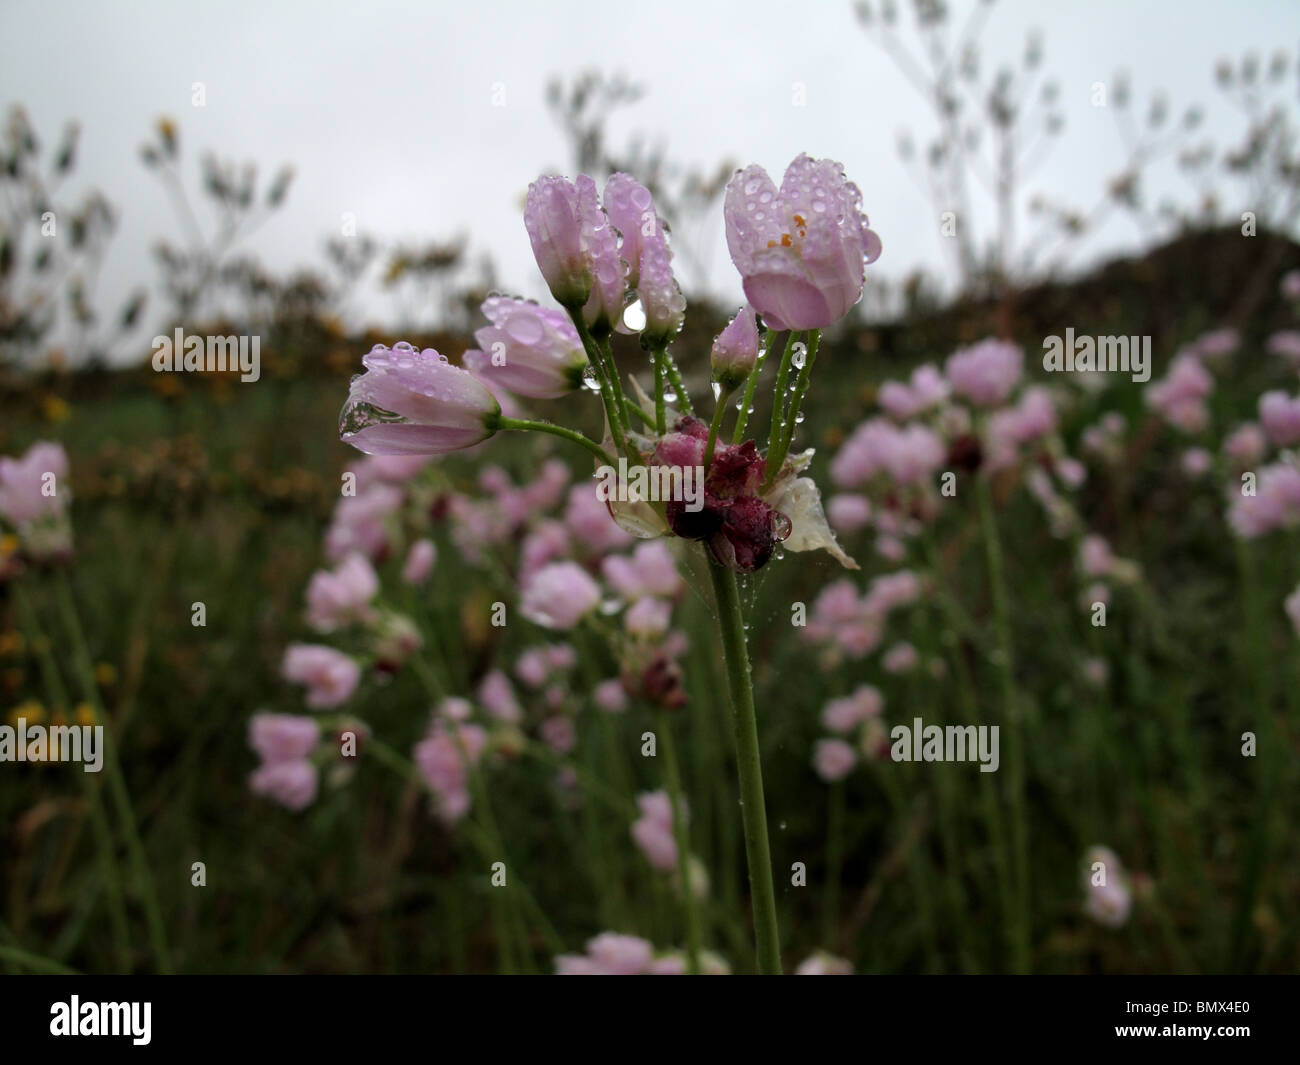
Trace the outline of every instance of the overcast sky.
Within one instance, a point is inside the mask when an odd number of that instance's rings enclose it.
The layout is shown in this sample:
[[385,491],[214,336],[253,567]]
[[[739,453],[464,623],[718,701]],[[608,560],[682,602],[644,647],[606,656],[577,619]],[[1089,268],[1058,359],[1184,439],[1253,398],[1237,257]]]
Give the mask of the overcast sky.
[[[563,0],[475,3],[128,0],[112,3],[5,0],[0,5],[0,104],[23,103],[47,144],[71,117],[83,124],[77,183],[94,183],[121,209],[121,225],[100,290],[115,300],[155,272],[147,250],[160,235],[180,233],[167,200],[137,154],[159,114],[178,120],[192,186],[200,150],[259,162],[265,179],[287,161],[298,173],[287,204],[250,245],[274,269],[321,263],[322,243],[354,212],[360,229],[386,239],[420,240],[468,231],[474,250],[492,252],[504,287],[540,296],[519,206],[528,182],[540,172],[568,166],[567,149],[543,102],[548,77],[597,65],[645,84],[646,97],[620,115],[623,127],[663,141],[677,160],[707,166],[726,156],[779,172],[798,151],[843,160],[885,245],[879,269],[896,278],[919,263],[944,268],[936,212],[897,157],[898,131],[932,129],[930,116],[910,85],[857,23],[848,0],[585,4]],[[1196,100],[1208,104],[1206,132],[1221,143],[1240,135],[1240,118],[1217,98],[1212,75],[1215,59],[1253,48],[1294,50],[1300,42],[1300,4],[1293,0],[1087,0],[1002,0],[982,36],[989,59],[1019,56],[1029,27],[1043,29],[1047,70],[1062,86],[1063,136],[1032,183],[1087,207],[1120,161],[1120,140],[1107,110],[1091,106],[1092,86],[1125,67],[1139,101],[1155,88],[1167,89],[1176,113]],[[738,302],[741,289],[728,264],[720,222],[713,220],[710,288]],[[1137,239],[1127,228],[1115,227],[1091,251],[1102,252]],[[379,321],[392,309],[377,300],[358,314]],[[194,82],[203,82],[207,106],[191,105]],[[806,106],[796,106],[795,82],[804,84]],[[952,0],[961,21],[970,4]]]

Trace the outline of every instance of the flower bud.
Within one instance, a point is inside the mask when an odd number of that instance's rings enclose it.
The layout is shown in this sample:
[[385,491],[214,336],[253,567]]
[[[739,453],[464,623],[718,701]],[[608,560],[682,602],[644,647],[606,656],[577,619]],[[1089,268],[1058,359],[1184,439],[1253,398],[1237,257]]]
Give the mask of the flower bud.
[[754,367],[759,349],[759,335],[753,310],[746,305],[714,341],[711,353],[712,378],[721,386],[724,393],[729,393],[744,384]]

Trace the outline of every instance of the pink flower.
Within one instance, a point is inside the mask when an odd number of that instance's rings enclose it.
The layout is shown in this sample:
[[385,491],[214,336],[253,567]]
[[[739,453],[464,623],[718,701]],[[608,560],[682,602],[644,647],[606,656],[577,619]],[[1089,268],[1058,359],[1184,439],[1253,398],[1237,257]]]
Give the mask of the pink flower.
[[818,741],[815,746],[813,761],[814,768],[820,777],[827,782],[842,780],[852,771],[858,759],[854,748],[842,740],[836,739],[824,739]]
[[1300,270],[1291,270],[1281,278],[1279,289],[1284,298],[1291,300],[1300,300]]
[[284,714],[258,713],[250,719],[248,731],[249,744],[258,754],[263,763],[268,764],[306,760],[318,746],[320,739],[320,728],[315,720],[305,716]]
[[1288,447],[1300,441],[1300,396],[1288,397],[1284,391],[1277,390],[1266,393],[1259,398],[1260,423],[1270,439],[1277,447]]
[[662,540],[652,540],[638,544],[631,556],[610,556],[603,561],[601,569],[604,578],[618,595],[627,600],[636,600],[650,595],[673,600],[682,592],[684,585],[671,550]]
[[625,172],[615,172],[607,180],[603,193],[603,206],[610,221],[621,237],[618,252],[629,268],[628,285],[635,290],[638,286],[642,249],[646,239],[657,233],[661,224],[654,207],[651,192]]
[[822,329],[840,320],[861,297],[865,279],[864,266],[878,257],[882,246],[861,210],[861,191],[846,178],[842,165],[829,160],[815,160],[801,154],[787,168],[779,191],[763,168],[754,164],[736,174],[727,185],[724,210],[728,248],[742,279],[746,298],[771,330]]
[[293,811],[300,811],[313,802],[318,791],[318,772],[310,762],[301,759],[263,764],[250,777],[250,788],[256,794],[268,797]]
[[416,541],[411,545],[402,570],[402,578],[407,584],[420,585],[427,581],[435,564],[437,555],[436,546],[431,540],[425,538]]
[[1074,457],[1066,456],[1057,460],[1054,467],[1056,475],[1067,488],[1073,490],[1079,488],[1086,479],[1086,467]]
[[522,718],[522,712],[509,679],[504,672],[498,669],[493,669],[483,676],[477,692],[478,701],[492,718],[509,724],[517,722]]
[[1205,360],[1212,362],[1222,359],[1237,350],[1240,341],[1238,332],[1231,328],[1222,328],[1205,333],[1192,344],[1192,349]]
[[671,872],[677,868],[678,852],[675,839],[672,803],[667,793],[661,790],[640,794],[636,799],[642,815],[631,827],[631,835],[652,866],[660,871]]
[[845,959],[834,956],[824,951],[817,951],[799,964],[795,971],[795,975],[853,975],[852,963]]
[[841,734],[846,734],[852,731],[865,720],[879,716],[883,709],[883,699],[878,689],[869,685],[861,685],[851,695],[834,699],[827,703],[823,710],[821,719],[823,724],[829,731]]
[[1286,359],[1294,366],[1300,368],[1300,331],[1294,330],[1284,330],[1271,335],[1266,343],[1266,348],[1269,353],[1280,356]]
[[684,319],[686,301],[674,276],[671,265],[671,253],[664,230],[660,225],[652,234],[644,237],[641,253],[637,291],[645,316],[645,324],[641,329],[642,343],[652,348],[662,347],[680,332]]
[[919,660],[919,655],[916,649],[912,644],[905,642],[899,642],[890,647],[885,653],[882,659],[882,665],[886,672],[893,674],[907,672],[916,667]]
[[880,406],[892,417],[899,421],[905,421],[937,405],[947,399],[949,392],[948,383],[934,364],[924,364],[916,369],[911,376],[910,385],[890,381],[881,386],[877,399]]
[[898,608],[909,605],[919,598],[922,590],[921,582],[911,570],[904,569],[876,577],[871,583],[864,601],[864,607],[868,612],[884,615]]
[[67,513],[67,505],[70,497],[67,457],[62,445],[43,442],[32,445],[20,459],[0,458],[0,517],[13,525],[19,534],[24,553],[34,560],[43,561],[69,557],[72,552],[72,532]]
[[325,554],[331,561],[340,562],[351,553],[357,552],[374,561],[380,561],[387,556],[391,539],[389,525],[392,516],[401,505],[404,497],[401,489],[391,484],[375,484],[356,495],[342,497],[337,504],[325,540]]
[[400,484],[409,480],[421,471],[431,461],[432,455],[371,455],[349,467],[351,472],[355,474],[358,488],[364,490],[378,483],[395,483]]
[[526,583],[539,570],[548,564],[562,558],[569,553],[570,545],[569,531],[564,524],[556,520],[549,520],[540,523],[526,536],[520,548],[519,573],[521,582]]
[[307,687],[305,700],[308,706],[317,709],[333,708],[347,701],[355,691],[360,681],[360,666],[350,657],[329,646],[295,643],[287,646],[281,671],[286,680]]
[[1225,441],[1223,447],[1224,452],[1237,466],[1244,468],[1254,465],[1266,454],[1268,443],[1263,430],[1257,423],[1249,422],[1238,427]]
[[632,936],[606,932],[588,941],[586,955],[561,955],[556,957],[556,974],[561,975],[641,975],[650,974],[655,962],[653,945],[645,940]]
[[1173,358],[1165,378],[1152,384],[1145,393],[1147,404],[1168,423],[1186,432],[1198,432],[1207,425],[1209,413],[1204,401],[1213,389],[1213,378],[1193,354],[1185,352]]
[[558,713],[547,718],[539,725],[539,735],[546,744],[559,754],[567,754],[575,748],[577,741],[576,731],[572,718]]
[[525,617],[537,624],[547,628],[562,630],[572,629],[600,603],[600,587],[582,567],[572,562],[560,562],[545,566],[532,576],[524,587],[520,608]]
[[826,511],[829,522],[836,532],[848,535],[869,525],[872,511],[870,501],[864,496],[855,494],[843,493],[831,497],[827,502]]
[[333,571],[316,571],[310,580],[306,594],[308,623],[318,632],[327,633],[356,622],[366,621],[373,616],[371,602],[379,589],[379,580],[372,566],[361,554],[352,553]]
[[620,713],[626,710],[627,704],[626,692],[621,680],[617,678],[611,678],[598,684],[592,694],[593,700],[597,707],[609,713]]
[[362,359],[367,372],[353,378],[339,421],[340,439],[368,454],[405,455],[442,453],[468,448],[494,434],[501,417],[501,406],[491,391],[467,371],[452,365],[432,348],[417,351],[407,342],[400,342],[391,350],[378,344]]
[[1211,470],[1213,465],[1213,459],[1209,452],[1203,448],[1191,448],[1184,451],[1180,459],[1181,468],[1186,475],[1192,478],[1198,478],[1203,476]]
[[544,399],[558,397],[580,388],[588,362],[581,340],[566,314],[521,299],[492,295],[480,307],[492,325],[477,330],[474,335],[480,350],[468,350],[462,358],[464,366],[480,379],[519,395]]
[[538,689],[546,682],[549,670],[544,649],[540,648],[530,648],[520,655],[515,666],[515,675],[529,688]]
[[634,538],[614,521],[605,502],[599,500],[594,483],[585,482],[573,485],[570,490],[563,520],[575,539],[592,555],[602,555],[632,543]]
[[647,597],[637,601],[626,612],[624,618],[624,627],[630,635],[642,638],[652,638],[663,635],[667,630],[671,622],[671,605],[662,600]]
[[58,516],[64,511],[68,495],[67,482],[69,466],[67,456],[61,444],[37,441],[19,458],[0,457],[0,516],[16,527],[22,527],[40,519]]
[[593,221],[589,236],[589,258],[593,283],[590,296],[583,308],[583,318],[595,336],[603,336],[622,324],[629,266],[620,252],[619,233],[608,220],[606,211],[591,215]]
[[524,220],[539,268],[556,300],[571,311],[581,308],[590,297],[595,279],[592,258],[598,230],[608,226],[608,220],[600,206],[594,181],[586,175],[579,175],[575,183],[557,176],[543,176],[529,186],[525,207]]
[[959,350],[949,357],[945,364],[945,372],[952,390],[978,406],[993,407],[1004,403],[1023,375],[1023,353],[1020,347],[1008,341],[990,338],[969,347]]
[[1093,577],[1108,576],[1113,569],[1115,562],[1115,558],[1107,541],[1099,535],[1091,534],[1083,538],[1080,545],[1079,560],[1080,568],[1085,575]]
[[1237,490],[1230,505],[1227,520],[1236,534],[1244,539],[1254,539],[1280,528],[1291,528],[1300,522],[1300,470],[1282,463],[1275,463],[1259,471],[1254,495],[1246,495]]
[[487,734],[480,726],[453,722],[450,726],[439,720],[433,726],[429,735],[414,748],[413,760],[426,784],[433,793],[439,816],[445,823],[454,823],[468,813],[470,806],[467,765],[476,765],[487,745]]
[[713,380],[717,382],[725,393],[729,393],[744,384],[754,368],[759,350],[760,340],[754,313],[751,307],[743,307],[714,341],[711,350],[711,367]]

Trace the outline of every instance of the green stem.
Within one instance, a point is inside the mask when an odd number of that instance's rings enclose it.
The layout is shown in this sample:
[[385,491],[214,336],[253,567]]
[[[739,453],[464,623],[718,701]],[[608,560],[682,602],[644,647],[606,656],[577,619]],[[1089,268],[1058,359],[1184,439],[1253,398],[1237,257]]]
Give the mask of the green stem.
[[683,800],[680,773],[670,717],[666,712],[659,712],[660,747],[664,755],[665,781],[673,811],[673,827],[677,850],[677,862],[687,934],[687,953],[688,971],[690,975],[700,975],[701,937],[699,915],[690,875],[689,835],[686,823],[686,808]]
[[1012,863],[1018,896],[1015,948],[1013,962],[1016,973],[1028,973],[1030,964],[1030,898],[1025,800],[1025,723],[1019,710],[1014,678],[1014,663],[1008,602],[1001,547],[987,477],[976,477],[977,493],[982,532],[992,596],[997,647],[996,655],[1001,685],[1005,723],[1012,734],[1010,787],[1012,810]]
[[722,422],[724,418],[731,391],[721,391],[716,398],[715,409],[709,430],[703,460],[703,467],[706,474],[711,463]]
[[784,428],[786,386],[794,348],[798,335],[795,331],[790,331],[779,367],[773,394],[768,450],[768,467],[771,468],[772,458],[778,451]]
[[[108,896],[109,920],[122,972],[131,971],[131,947],[124,897],[116,858],[113,837],[98,782],[92,780],[90,775],[81,773],[82,781],[89,803],[99,863]],[[35,611],[21,583],[15,581],[12,585],[23,626],[28,631],[33,647],[37,648],[48,701],[72,709],[64,685],[53,660],[49,640],[45,636]]]
[[669,382],[676,393],[678,409],[686,415],[694,415],[693,405],[689,394],[685,387],[679,370],[670,352],[665,347],[664,355],[666,370]]
[[606,465],[615,466],[615,460],[602,447],[580,432],[550,422],[524,419],[515,419],[502,416],[498,422],[498,427],[502,430],[531,431],[547,433],[578,444],[586,449]]
[[759,973],[766,975],[781,975],[779,938],[757,726],[745,631],[735,573],[710,558],[709,565],[715,595],[732,707],[743,827],[751,893]]
[[628,454],[626,431],[623,420],[625,416],[615,367],[612,377],[602,350],[590,332],[579,309],[569,309],[570,317],[579,335],[590,364],[596,373],[612,440],[619,454]]
[[654,370],[655,396],[655,425],[657,432],[660,436],[666,434],[665,387],[666,367],[665,350],[658,347],[651,352]]
[[760,374],[768,352],[776,345],[777,334],[773,333],[767,346],[763,347],[756,357],[755,363],[747,381],[733,434],[733,443],[738,444],[743,443],[743,434],[747,425],[749,414],[752,407]]
[[811,330],[808,335],[807,350],[803,365],[799,369],[796,386],[787,415],[783,446],[782,457],[789,452],[800,418],[802,405],[810,384],[812,368],[819,350],[820,330]]
[[[769,447],[763,491],[767,490],[777,477],[789,451],[798,422],[801,406],[809,385],[812,366],[818,352],[820,333],[819,329],[808,332],[808,342],[803,365],[798,368],[798,375],[794,393],[780,424],[782,428],[775,455]],[[777,387],[784,388],[783,382]]]
[[97,721],[103,725],[102,741],[110,791],[123,827],[128,853],[144,906],[151,944],[159,972],[169,975],[172,971],[164,924],[118,755],[112,728],[100,700],[88,648],[66,576],[61,571],[56,584],[56,593],[88,701],[95,710]]

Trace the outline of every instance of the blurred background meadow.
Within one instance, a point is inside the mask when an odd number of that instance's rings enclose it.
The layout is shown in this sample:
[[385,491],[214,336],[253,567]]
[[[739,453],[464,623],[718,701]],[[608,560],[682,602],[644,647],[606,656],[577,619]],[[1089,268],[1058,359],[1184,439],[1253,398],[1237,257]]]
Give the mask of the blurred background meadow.
[[[71,549],[37,557],[9,519],[0,551],[0,709],[6,721],[103,721],[120,765],[96,776],[69,765],[0,764],[0,964],[9,972],[546,972],[639,957],[601,933],[640,937],[667,971],[680,966],[693,912],[711,970],[754,971],[725,679],[706,584],[673,578],[595,504],[588,457],[554,439],[513,434],[431,463],[375,463],[338,441],[338,411],[371,346],[405,340],[460,361],[495,291],[543,298],[522,223],[523,192],[539,173],[629,173],[648,186],[670,228],[689,318],[672,349],[699,406],[708,394],[708,348],[743,300],[722,239],[721,193],[736,167],[761,161],[775,176],[798,151],[843,160],[885,245],[859,306],[825,336],[799,434],[841,545],[862,568],[788,551],[742,583],[761,732],[783,957],[788,972],[1295,972],[1300,959],[1297,757],[1300,715],[1300,90],[1299,15],[1284,4],[1165,4],[1043,12],[1030,3],[829,4],[800,28],[777,6],[669,5],[652,26],[599,29],[576,6],[515,13],[393,4],[356,14],[333,4],[181,10],[138,2],[105,14],[78,4],[8,4],[0,19],[0,454],[16,458],[42,440],[67,450]],[[316,720],[311,793],[257,786],[249,721],[266,712]],[[519,609],[528,574],[570,559],[601,582],[602,610],[579,629],[555,633]],[[1001,725],[1001,767],[891,760],[888,729],[925,723]],[[1151,338],[1151,376],[1043,372],[1044,339],[1074,333]],[[1022,346],[1025,370],[989,419],[954,392],[951,356],[989,337]],[[259,336],[260,374],[154,372],[152,337]],[[322,621],[312,576],[361,556],[379,578],[362,625]],[[285,678],[291,645],[333,646],[361,667],[320,682]],[[600,406],[584,392],[524,409],[596,433]],[[88,61],[37,72],[37,37]],[[675,774],[690,812],[682,834],[660,802]],[[644,352],[614,340],[622,372],[649,380]],[[676,855],[683,838],[692,859],[688,907]]]

